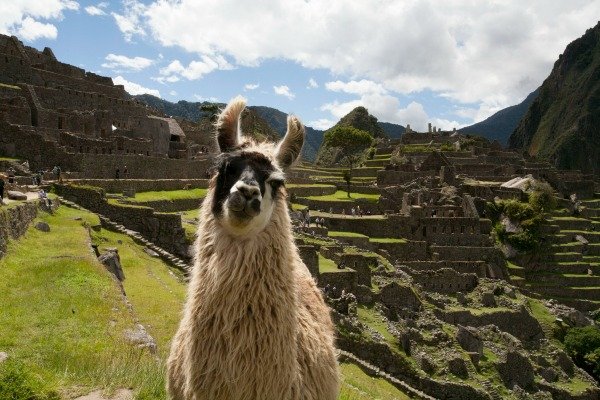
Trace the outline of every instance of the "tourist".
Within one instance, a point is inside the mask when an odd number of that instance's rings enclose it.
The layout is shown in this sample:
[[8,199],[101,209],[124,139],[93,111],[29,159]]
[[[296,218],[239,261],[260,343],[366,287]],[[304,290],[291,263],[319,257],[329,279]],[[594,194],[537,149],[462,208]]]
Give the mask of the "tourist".
[[9,184],[13,184],[15,179],[15,172],[14,168],[10,167],[7,171],[8,177],[8,182]]
[[329,209],[329,214],[333,214],[333,209],[331,206]]
[[60,166],[56,165],[53,169],[53,171],[52,171],[55,177],[55,180],[59,182],[57,183],[62,183],[62,171]]
[[309,228],[310,226],[310,210],[308,206],[306,209],[306,217],[305,215],[306,224]]
[[116,168],[115,173],[115,179],[119,179],[120,177],[120,169],[118,168]]
[[358,204],[356,210],[358,215],[360,216],[358,217],[362,216],[362,212],[360,207]]
[[1,176],[0,179],[0,204],[3,204],[4,190],[5,183],[3,178]]
[[356,210],[353,206],[351,209],[351,213],[353,217],[356,216]]
[[46,193],[44,189],[40,189],[39,193],[38,191],[38,196],[43,205],[49,210],[51,209],[51,204],[52,206],[51,200],[48,198]]
[[128,177],[128,170],[127,166],[124,166],[123,175],[124,179],[127,179]]

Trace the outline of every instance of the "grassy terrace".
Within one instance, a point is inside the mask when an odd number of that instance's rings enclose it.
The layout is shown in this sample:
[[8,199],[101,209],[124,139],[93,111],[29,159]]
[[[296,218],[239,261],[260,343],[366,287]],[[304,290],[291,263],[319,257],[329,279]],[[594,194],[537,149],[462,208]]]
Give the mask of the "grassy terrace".
[[348,237],[363,238],[367,238],[368,236],[361,234],[352,232],[340,231],[329,231],[328,234],[331,237]]
[[334,272],[338,272],[343,271],[345,270],[338,269],[337,266],[333,260],[326,258],[319,253],[318,258],[319,256],[319,272],[321,273]]
[[[123,331],[134,327],[134,314],[127,309],[119,289],[112,278],[91,252],[87,230],[74,217],[81,217],[87,222],[98,223],[97,218],[91,214],[62,207],[53,215],[42,214],[40,219],[49,223],[51,230],[48,234],[31,228],[21,240],[10,242],[8,253],[0,262],[0,302],[3,310],[0,314],[0,348],[11,356],[0,368],[0,388],[10,393],[19,390],[32,393],[27,399],[52,400],[59,394],[71,397],[86,393],[95,388],[131,387],[140,399],[164,399],[164,371],[162,363],[166,339],[174,326],[167,327],[176,316],[183,294],[183,285],[166,272],[159,277],[159,261],[144,258],[140,252],[130,256],[126,242],[120,247],[126,278],[125,285],[132,304],[142,322],[152,321],[147,326],[148,332],[158,340],[160,359],[126,343],[123,338]],[[114,236],[106,244],[113,245]],[[162,286],[167,285],[172,294]]]
[[374,203],[378,201],[380,197],[380,194],[364,194],[351,192],[349,198],[346,191],[337,190],[334,194],[330,195],[318,196],[310,196],[305,198],[310,200],[321,201],[337,201],[352,202],[358,199],[363,199],[369,202],[373,202]]
[[369,242],[370,241],[372,243],[399,243],[397,244],[403,243],[401,244],[407,243],[406,239],[400,238],[370,238]]
[[374,399],[385,400],[407,400],[411,398],[383,379],[371,377],[364,372],[359,367],[354,364],[348,363],[341,363],[340,367],[343,375],[341,390],[339,400],[370,400]]
[[140,202],[138,203],[157,201],[167,201],[183,199],[200,199],[205,197],[208,189],[191,189],[189,190],[159,191],[140,192],[136,194],[135,198],[127,198],[127,201],[134,202]]

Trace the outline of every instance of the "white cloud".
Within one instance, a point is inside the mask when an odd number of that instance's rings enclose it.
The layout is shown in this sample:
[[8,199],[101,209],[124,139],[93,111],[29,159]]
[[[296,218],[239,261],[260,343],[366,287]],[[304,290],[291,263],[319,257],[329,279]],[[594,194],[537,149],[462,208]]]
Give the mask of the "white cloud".
[[142,57],[135,57],[131,58],[123,55],[116,55],[111,53],[105,57],[106,63],[101,64],[102,67],[115,70],[119,70],[140,71],[152,65],[154,61],[150,59]]
[[146,11],[146,6],[135,0],[124,0],[123,3],[124,7],[123,14],[119,14],[114,12],[111,13],[119,29],[123,34],[126,41],[131,41],[134,35],[145,36],[146,33],[142,26],[141,15]]
[[[79,10],[79,4],[71,0],[53,0],[39,1],[14,0],[10,1],[5,1],[0,8],[0,34],[15,35],[22,39],[31,41],[41,38],[56,39],[58,31],[55,25],[50,22],[50,20],[61,21],[64,17],[63,11]],[[41,23],[40,20],[47,20]]]
[[30,17],[26,17],[21,23],[20,27],[18,29],[15,33],[19,38],[26,40],[32,41],[41,38],[56,39],[58,32],[56,26],[52,24],[48,23],[42,23],[37,21]]
[[175,75],[172,75],[168,76],[153,77],[149,78],[151,79],[158,82],[162,84],[170,83],[174,83],[179,81],[181,79],[177,76]]
[[457,122],[444,119],[430,117],[425,110],[422,104],[413,101],[405,107],[402,107],[398,98],[388,93],[382,86],[371,81],[363,80],[359,81],[341,82],[343,81],[328,82],[325,86],[329,90],[359,95],[359,98],[345,102],[340,102],[336,101],[324,104],[319,108],[323,111],[329,111],[335,119],[339,119],[346,115],[356,107],[362,106],[368,109],[369,113],[377,117],[379,121],[400,124],[404,126],[409,123],[412,129],[420,131],[426,131],[428,122],[445,130],[462,126]]
[[276,94],[284,96],[291,100],[295,98],[295,94],[290,91],[289,87],[285,85],[280,85],[282,86],[273,86],[273,89]]
[[125,89],[129,94],[134,95],[145,94],[149,94],[153,95],[157,97],[161,97],[159,91],[155,89],[150,89],[142,86],[136,83],[128,81],[120,75],[113,79],[113,83],[116,85],[123,85]]
[[268,59],[290,60],[308,68],[324,68],[342,78],[363,79],[381,84],[388,92],[407,93],[429,90],[447,96],[451,101],[483,105],[482,110],[514,104],[542,83],[558,56],[569,42],[582,35],[586,29],[595,25],[600,14],[600,1],[581,0],[563,1],[531,1],[473,2],[469,0],[442,2],[431,0],[403,2],[386,1],[349,3],[342,0],[236,2],[216,0],[181,0],[177,1],[153,0],[146,6],[134,0],[127,0],[124,15],[131,22],[128,29],[121,29],[126,36],[136,34],[132,27],[138,27],[140,35],[150,32],[152,37],[165,46],[177,46],[195,54],[227,57],[235,65],[257,65]]
[[227,62],[227,60],[221,56],[210,57],[205,55],[203,55],[200,60],[190,62],[187,67],[184,67],[178,59],[173,61],[166,67],[159,70],[160,76],[167,77],[163,80],[170,81],[167,79],[175,79],[172,77],[180,76],[190,80],[196,80],[201,78],[205,75],[216,70],[228,70],[233,68],[233,66]]
[[335,125],[335,122],[329,119],[323,118],[317,120],[311,121],[308,122],[307,125],[316,129],[322,130],[326,130]]
[[106,15],[106,12],[103,10],[98,6],[92,6],[94,5],[86,7],[83,9],[90,15],[95,16],[99,16]]
[[362,95],[367,94],[384,94],[388,92],[382,85],[372,81],[364,79],[360,81],[353,81],[345,82],[339,81],[327,82],[325,85],[326,89],[331,91]]
[[259,88],[260,85],[258,83],[254,84],[249,84],[251,83],[244,85],[244,89],[245,91],[250,90],[254,90],[258,88]]
[[178,93],[174,90],[171,90],[169,93],[170,96],[176,96],[177,94]]
[[309,82],[307,88],[310,89],[314,88],[318,88],[319,86],[315,79],[311,78],[310,77]]

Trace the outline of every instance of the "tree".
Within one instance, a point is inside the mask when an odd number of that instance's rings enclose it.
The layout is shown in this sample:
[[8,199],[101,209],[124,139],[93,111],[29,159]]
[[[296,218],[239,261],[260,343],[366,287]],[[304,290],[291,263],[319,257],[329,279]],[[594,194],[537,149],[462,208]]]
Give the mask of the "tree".
[[326,146],[339,149],[341,156],[341,160],[352,170],[356,164],[362,157],[364,150],[371,146],[373,138],[368,132],[354,128],[350,126],[337,126],[326,132],[324,136],[324,143]]
[[373,138],[368,132],[349,126],[337,126],[325,133],[323,143],[329,147],[338,149],[341,155],[341,159],[349,168],[349,170],[344,171],[343,178],[346,182],[347,186],[347,194],[350,198],[350,182],[352,178],[352,170],[362,157],[365,149],[369,148],[373,142]]
[[570,329],[565,336],[564,341],[565,348],[567,352],[573,359],[575,364],[592,374],[596,379],[600,379],[600,328],[593,326],[579,327]]

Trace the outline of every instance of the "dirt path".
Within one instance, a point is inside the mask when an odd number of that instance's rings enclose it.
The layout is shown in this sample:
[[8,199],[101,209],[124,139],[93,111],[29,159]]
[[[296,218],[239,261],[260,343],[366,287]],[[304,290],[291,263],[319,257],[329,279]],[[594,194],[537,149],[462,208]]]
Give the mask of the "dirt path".
[[102,395],[102,391],[98,390],[90,393],[84,396],[78,397],[73,400],[133,400],[133,392],[128,389],[117,389],[112,397],[106,397]]

